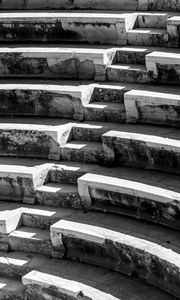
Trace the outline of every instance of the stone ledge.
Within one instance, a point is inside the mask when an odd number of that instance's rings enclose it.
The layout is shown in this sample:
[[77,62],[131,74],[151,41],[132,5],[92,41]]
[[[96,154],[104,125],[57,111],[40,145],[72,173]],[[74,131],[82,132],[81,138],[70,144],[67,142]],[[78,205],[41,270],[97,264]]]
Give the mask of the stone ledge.
[[46,125],[24,124],[16,124],[2,123],[0,126],[0,138],[3,142],[0,153],[1,156],[19,156],[41,158],[46,158],[50,159],[59,160],[60,158],[60,146],[65,144],[69,137],[73,123],[69,123],[61,125],[56,126]]
[[46,78],[69,79],[78,79],[104,81],[106,77],[106,66],[112,63],[116,49],[108,49],[68,48],[52,48],[44,47],[40,48],[36,47],[24,47],[22,48],[0,48],[0,77],[7,78],[11,77],[20,78]]
[[39,291],[36,293],[40,295],[40,296],[44,295],[45,296],[52,293],[53,291],[53,295],[56,295],[60,300],[60,297],[66,298],[73,297],[73,299],[80,299],[98,300],[96,299],[103,300],[118,300],[117,298],[111,295],[94,288],[90,286],[88,286],[77,281],[70,280],[62,278],[62,277],[51,275],[37,271],[34,270],[22,277],[22,281],[29,291],[30,295],[34,290]]
[[128,215],[145,220],[163,224],[180,230],[180,223],[178,222],[178,218],[180,211],[180,194],[169,190],[141,183],[134,181],[88,173],[78,179],[78,189],[83,205],[89,209],[107,212],[111,212],[117,214]]
[[139,90],[133,90],[132,90],[124,94],[124,102],[126,113],[126,119],[128,123],[144,123],[161,124],[171,126],[180,126],[180,118],[179,114],[180,100],[180,96],[175,94],[170,94],[147,91]]
[[126,234],[95,226],[62,220],[51,226],[51,240],[53,245],[57,250],[65,246],[65,257],[81,260],[81,261],[103,266],[130,275],[136,273],[140,278],[144,279],[149,283],[153,284],[171,293],[177,297],[180,297],[179,289],[180,271],[180,259],[179,254],[160,245]]

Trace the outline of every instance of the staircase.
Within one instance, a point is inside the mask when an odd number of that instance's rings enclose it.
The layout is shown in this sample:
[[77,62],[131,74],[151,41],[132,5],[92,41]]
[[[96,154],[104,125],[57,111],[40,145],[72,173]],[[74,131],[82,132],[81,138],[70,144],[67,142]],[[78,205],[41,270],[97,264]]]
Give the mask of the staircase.
[[174,0],[25,0],[0,0],[0,214],[0,300],[59,300],[145,300],[171,300],[180,299],[180,93],[180,1]]

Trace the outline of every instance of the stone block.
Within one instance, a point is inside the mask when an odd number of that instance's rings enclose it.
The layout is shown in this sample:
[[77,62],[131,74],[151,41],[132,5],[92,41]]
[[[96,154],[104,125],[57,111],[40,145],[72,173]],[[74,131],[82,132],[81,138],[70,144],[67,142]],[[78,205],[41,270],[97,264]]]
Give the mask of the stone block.
[[31,42],[35,41],[46,42],[58,42],[84,42],[92,44],[95,43],[106,44],[108,39],[108,44],[119,45],[123,45],[127,44],[126,21],[127,14],[119,13],[118,15],[110,12],[105,14],[92,12],[91,14],[82,12],[81,13],[75,12],[76,13],[62,12],[25,12],[23,14],[15,12],[11,13],[1,13],[0,18],[0,42],[12,42],[26,41]]
[[132,167],[136,167],[146,169],[151,169],[173,173],[180,174],[180,141],[174,139],[151,135],[142,134],[129,132],[111,131],[103,135],[102,136],[104,155],[106,163],[118,165],[123,165]]
[[137,90],[132,90],[124,94],[124,102],[126,113],[126,119],[128,123],[144,123],[161,124],[171,126],[180,126],[180,96],[175,94],[170,94],[154,92],[149,91]]
[[8,234],[17,229],[21,224],[21,218],[22,214],[21,211],[17,210],[11,210],[13,211],[7,210],[5,211],[0,212],[0,233],[3,234]]
[[148,220],[157,223],[163,224],[175,228],[180,229],[180,224],[178,220],[180,212],[180,194],[167,189],[140,183],[135,181],[117,178],[88,173],[78,179],[78,190],[82,203],[87,209],[100,210],[106,212],[111,212],[117,214],[129,215],[139,219]]
[[49,85],[41,84],[0,84],[0,100],[1,104],[0,111],[0,115],[4,116],[5,115],[35,116],[60,117],[62,118],[82,120],[84,117],[84,111],[81,100],[82,96],[81,88],[74,86],[66,86],[47,84]]
[[164,83],[175,83],[179,85],[180,79],[180,54],[177,53],[161,52],[156,51],[146,55],[146,67],[149,75],[153,80],[158,81]]
[[60,145],[64,145],[67,141],[72,127],[71,123],[63,125],[54,126],[46,125],[41,125],[19,124],[11,124],[5,123],[0,125],[0,139],[1,143],[0,156],[19,156],[24,157],[45,158],[59,160],[60,158]]
[[46,78],[69,79],[86,79],[88,80],[93,79],[99,81],[104,81],[106,77],[106,66],[110,64],[115,54],[115,49],[110,50],[102,49],[72,48],[50,48],[46,47],[38,48],[36,47],[32,48],[25,47],[23,48],[0,48],[0,77],[11,77],[20,78],[24,77],[35,78]]
[[63,246],[65,247],[65,252],[64,256],[67,258],[71,258],[101,266],[110,268],[128,275],[136,274],[147,282],[156,285],[179,298],[180,294],[179,290],[180,270],[180,265],[179,254],[158,244],[139,238],[128,233],[126,234],[119,232],[96,226],[89,225],[82,223],[62,220],[51,226],[51,239],[53,246],[57,249]]

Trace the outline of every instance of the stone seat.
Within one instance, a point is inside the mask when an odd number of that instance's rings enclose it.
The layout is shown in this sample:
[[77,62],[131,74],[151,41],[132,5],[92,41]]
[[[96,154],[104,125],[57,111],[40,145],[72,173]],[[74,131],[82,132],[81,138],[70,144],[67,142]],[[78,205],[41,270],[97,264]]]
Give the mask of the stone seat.
[[179,85],[179,76],[180,58],[180,54],[178,53],[174,53],[168,52],[170,53],[163,52],[159,52],[155,51],[151,53],[146,55],[146,66],[147,70],[152,78],[161,82],[175,83],[175,84]]
[[79,221],[62,220],[51,226],[51,237],[52,243],[56,250],[62,251],[62,247],[64,247],[64,257],[71,259],[76,259],[85,262],[89,262],[96,265],[101,265],[129,275],[135,274],[146,281],[159,287],[178,297],[179,297],[179,289],[178,289],[180,261],[178,251],[168,249],[162,244],[158,244],[142,237],[135,236],[130,232],[116,229],[115,231],[96,225],[92,225]]
[[170,94],[139,90],[132,90],[124,94],[124,102],[126,114],[126,121],[129,123],[149,123],[162,125],[175,126],[179,126],[180,124],[179,108],[180,104],[180,96],[175,94]]
[[[30,297],[34,295],[33,290],[37,292],[36,296],[45,297],[53,292],[53,295],[58,297],[58,289],[61,290],[63,288],[64,297],[72,296],[72,292],[79,289],[81,291],[81,295],[85,296],[92,300],[106,299],[109,300],[121,299],[122,297],[127,300],[135,295],[141,300],[148,294],[149,299],[153,300],[154,295],[161,300],[173,300],[173,296],[169,295],[166,293],[142,282],[138,282],[135,280],[109,270],[108,271],[103,268],[81,263],[54,259],[49,260],[41,255],[19,252],[11,252],[7,254],[2,252],[0,254],[0,263],[1,283],[11,282],[12,276],[17,278],[17,282],[23,281],[22,287],[24,286],[22,293],[22,300],[23,300],[27,292]],[[21,299],[20,297],[21,293],[19,293],[19,297],[17,300]],[[7,280],[4,276],[8,276]]]
[[96,174],[88,173],[83,176],[78,178],[78,190],[83,205],[89,209],[107,212],[111,212],[117,214],[123,214],[136,217],[136,218],[164,224],[180,230],[180,225],[178,220],[180,200],[180,193],[174,192],[173,190],[169,190],[165,188],[160,188],[154,185],[140,183],[134,180],[128,180],[120,178],[116,178],[109,176],[104,176]]
[[102,44],[106,44],[106,43],[114,45],[127,45],[127,27],[132,27],[133,21],[137,17],[133,13],[132,15],[120,12],[115,13],[108,12],[110,13],[91,12],[90,14],[85,12],[26,12],[22,13],[15,12],[13,13],[9,12],[0,14],[0,24],[1,28],[0,39],[1,42],[21,42],[22,40],[25,42],[77,42],[95,44],[95,43]]
[[141,168],[146,169],[151,169],[173,173],[179,174],[180,144],[179,135],[175,136],[168,135],[163,137],[161,136],[151,134],[143,134],[131,132],[115,131],[111,131],[102,135],[103,146],[103,150],[108,163],[116,165],[122,165]]
[[0,78],[31,78],[76,79],[91,80],[93,79],[103,81],[105,80],[105,69],[106,65],[110,64],[115,54],[115,49],[105,49],[86,48],[78,47],[80,48],[46,47],[32,47],[13,48],[8,48],[0,47]]
[[8,123],[6,118],[0,125],[0,137],[1,145],[0,156],[14,156],[53,159],[60,160],[60,145],[65,144],[68,140],[69,136],[73,123],[60,121],[54,125],[46,125],[42,124],[44,120],[39,120],[39,124],[31,123],[32,119],[27,125],[27,120],[22,121],[19,124],[18,121],[9,120]]

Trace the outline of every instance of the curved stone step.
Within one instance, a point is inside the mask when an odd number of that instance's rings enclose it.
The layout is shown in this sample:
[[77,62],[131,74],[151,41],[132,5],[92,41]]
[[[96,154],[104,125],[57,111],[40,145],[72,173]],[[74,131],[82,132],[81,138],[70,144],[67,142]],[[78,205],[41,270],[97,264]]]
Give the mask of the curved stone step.
[[164,47],[168,45],[168,34],[166,29],[147,28],[136,28],[132,30],[129,30],[128,33],[128,45],[141,46],[145,46],[158,47],[162,46]]
[[[87,96],[91,97],[86,89],[86,95],[84,95],[83,86],[82,87],[75,85],[57,85],[49,83],[45,84],[39,83],[29,83],[27,80],[26,83],[0,83],[0,115],[5,116],[11,115],[14,116],[36,116],[57,117],[81,120],[84,118],[84,111],[82,106],[82,102]],[[88,89],[88,86],[85,88]]]
[[[134,275],[138,276],[147,282],[155,285],[167,291],[177,297],[180,297],[179,293],[180,259],[179,252],[176,250],[171,250],[161,243],[152,240],[148,240],[148,236],[144,239],[143,237],[128,231],[127,227],[125,232],[121,229],[112,230],[102,227],[100,225],[92,225],[77,220],[74,221],[62,220],[51,226],[51,240],[56,250],[64,248],[64,255],[66,258],[77,259],[81,261],[103,266],[126,274],[131,276]],[[99,219],[97,223],[100,223]]]
[[[160,132],[156,131],[156,135],[153,135],[153,127],[151,132],[141,133],[137,131],[131,132],[133,131],[111,131],[107,133],[102,135],[103,147],[105,157],[105,161],[107,158],[107,163],[116,165],[136,167],[146,169],[151,169],[173,173],[179,174],[180,170],[179,166],[180,162],[180,146],[179,135],[178,131],[174,132],[173,131],[163,135],[160,134]],[[154,131],[156,128],[154,126]]]
[[[42,290],[46,294],[43,285],[49,283],[49,278],[51,283],[53,283],[54,275],[56,279],[55,288],[62,287],[61,283],[65,283],[64,288],[68,292],[72,291],[70,287],[79,287],[85,296],[89,299],[97,300],[102,299],[113,300],[122,298],[126,300],[133,299],[134,295],[139,300],[144,300],[144,297],[148,296],[150,300],[154,300],[154,297],[161,300],[173,300],[174,298],[161,290],[154,287],[127,277],[109,270],[108,271],[102,268],[80,263],[63,260],[48,259],[39,255],[26,254],[22,252],[15,252],[11,253],[0,253],[0,273],[4,276],[23,277],[23,283],[25,284],[31,296],[33,292],[38,292],[36,287],[31,286],[27,287],[28,284],[37,282],[42,298]],[[39,272],[43,273],[44,280],[41,283],[40,279]],[[54,296],[57,295],[54,289]],[[60,284],[56,285],[58,281]]]
[[104,81],[106,76],[105,67],[112,62],[115,53],[115,49],[97,48],[81,48],[83,47],[75,48],[69,47],[65,48],[59,47],[50,47],[48,44],[48,47],[34,47],[30,46],[18,48],[12,46],[8,48],[0,47],[0,78],[35,78],[68,79],[72,79],[95,80]]
[[79,195],[77,186],[72,184],[56,183],[52,183],[50,182],[46,184],[37,188],[36,191],[36,203],[40,205],[50,206],[61,207],[72,208],[70,207],[77,208],[82,208],[81,200]]
[[89,173],[88,173],[83,176],[78,178],[78,190],[82,203],[87,209],[131,216],[147,221],[156,222],[156,223],[166,225],[180,230],[180,224],[179,220],[180,210],[180,193],[174,192],[175,191],[147,184],[140,183],[134,180],[127,180],[120,178],[116,178],[109,176],[105,176]]
[[[120,12],[113,12],[103,13],[91,12],[90,14],[86,12],[69,12],[66,11],[62,12],[5,12],[0,14],[0,24],[1,28],[0,37],[0,42],[21,42],[22,40],[25,42],[63,42],[99,44],[107,44],[107,40],[109,45],[126,45],[127,43],[126,23],[130,23],[129,18],[129,14]],[[136,19],[136,15],[132,14],[131,18],[131,22]]]
[[68,120],[50,119],[46,119],[20,118],[21,119],[15,118],[16,119],[8,118],[2,118],[0,125],[0,139],[2,144],[1,146],[0,155],[3,156],[29,157],[50,159],[59,160],[60,158],[60,145],[64,145],[68,141],[71,131],[73,124]]
[[32,10],[39,9],[64,9],[68,10],[69,9],[73,9],[100,10],[137,10],[138,6],[138,1],[136,0],[123,0],[119,1],[115,0],[99,0],[101,1],[85,0],[87,1],[76,0],[72,2],[68,0],[64,0],[60,2],[56,0],[47,0],[46,2],[43,0],[39,0],[35,1],[33,0],[29,0],[26,2],[23,1],[25,0],[21,0],[17,2],[17,0],[2,0],[2,3],[0,4],[0,8],[3,9],[9,10],[14,9],[18,10],[19,9],[34,9]]
[[102,145],[99,141],[99,143],[84,141],[70,141],[70,142],[61,147],[61,160],[70,161],[82,162],[91,164],[92,163],[99,163],[102,161],[103,161]]
[[147,70],[145,66],[144,65],[126,64],[115,64],[107,67],[107,80],[110,81],[114,82],[135,83],[146,83],[150,82],[150,78],[148,76]]
[[8,235],[8,239],[9,251],[21,251],[39,254],[50,256],[52,255],[53,249],[52,245],[50,240],[49,231],[42,229],[30,227],[25,227],[25,226],[13,231]]
[[15,279],[3,277],[0,277],[0,298],[3,299],[12,300],[10,299],[19,300],[24,300],[25,292],[25,287],[20,280],[13,278]]

